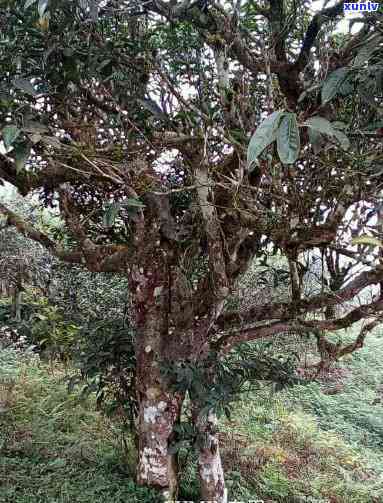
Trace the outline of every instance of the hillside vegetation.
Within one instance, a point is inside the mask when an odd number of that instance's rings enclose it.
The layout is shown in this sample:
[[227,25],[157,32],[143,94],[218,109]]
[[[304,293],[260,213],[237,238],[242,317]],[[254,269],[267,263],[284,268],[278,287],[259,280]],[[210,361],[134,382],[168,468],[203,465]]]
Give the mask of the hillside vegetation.
[[[244,501],[261,498],[266,502],[289,502],[370,503],[383,501],[383,461],[382,378],[380,365],[383,355],[380,330],[369,337],[369,344],[320,381],[274,393],[266,386],[237,404],[230,420],[223,421],[221,434],[223,460],[226,468],[230,498]],[[81,397],[81,387],[68,394],[66,377],[71,370],[56,362],[46,363],[30,352],[23,353],[13,349],[3,349],[0,353],[1,404],[0,417],[0,503],[130,502],[145,503],[157,502],[156,495],[134,484],[135,448],[117,415],[110,419],[98,410],[92,397]],[[194,457],[181,450],[181,499],[199,501],[197,482],[193,474]]]

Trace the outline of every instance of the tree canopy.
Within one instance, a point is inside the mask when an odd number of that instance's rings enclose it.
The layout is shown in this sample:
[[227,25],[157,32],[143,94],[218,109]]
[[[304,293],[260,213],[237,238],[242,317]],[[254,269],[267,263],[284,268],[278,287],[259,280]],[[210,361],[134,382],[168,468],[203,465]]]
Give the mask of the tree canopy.
[[[381,211],[382,155],[382,13],[376,10],[350,20],[349,34],[337,32],[337,22],[346,15],[341,1],[315,12],[307,0],[284,0],[220,2],[211,0],[154,1],[38,0],[3,0],[0,4],[0,118],[4,151],[0,157],[0,181],[14,185],[22,195],[34,194],[44,206],[60,212],[66,231],[55,237],[22,218],[1,201],[0,210],[5,223],[43,246],[59,259],[84,266],[95,272],[118,272],[127,276],[131,293],[137,357],[140,443],[138,481],[161,488],[171,500],[176,494],[175,472],[167,449],[185,392],[170,391],[157,364],[168,360],[181,366],[193,362],[207,361],[205,379],[212,380],[211,354],[217,360],[241,343],[295,331],[316,333],[320,347],[335,358],[362,345],[366,332],[382,319],[383,299],[380,293],[370,302],[352,306],[347,312],[331,309],[356,298],[365,288],[383,282]],[[246,310],[231,309],[228,302],[242,274],[256,261],[266,266],[272,254],[282,255],[288,265],[289,298],[279,301],[259,301]],[[208,441],[200,448],[201,487],[204,499],[226,500],[213,415],[201,416],[201,399],[195,395],[195,424]],[[323,330],[338,330],[364,319],[368,320],[353,347],[334,346],[325,336]],[[304,279],[314,252],[321,258],[321,291],[308,294]]]

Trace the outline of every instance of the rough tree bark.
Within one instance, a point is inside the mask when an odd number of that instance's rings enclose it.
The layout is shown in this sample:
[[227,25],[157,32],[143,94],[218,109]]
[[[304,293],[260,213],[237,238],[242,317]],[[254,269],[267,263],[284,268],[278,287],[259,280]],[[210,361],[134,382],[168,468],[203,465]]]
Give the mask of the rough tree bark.
[[136,268],[132,271],[133,285],[132,283],[134,323],[137,333],[136,341],[137,375],[137,397],[139,404],[138,431],[139,443],[137,478],[138,484],[150,487],[158,488],[164,499],[173,500],[177,498],[178,490],[177,464],[175,455],[169,453],[169,445],[172,441],[174,425],[179,419],[183,399],[181,395],[170,390],[161,372],[160,364],[166,349],[166,335],[168,331],[168,296],[165,261],[155,261],[153,268],[146,267]]
[[153,373],[157,373],[153,365],[149,368],[144,363],[143,367],[138,367],[139,371],[145,369],[146,377],[141,383],[138,430],[139,440],[139,450],[137,476],[138,483],[145,486],[158,488],[165,500],[176,500],[178,493],[178,473],[176,456],[169,453],[169,445],[172,439],[174,425],[178,421],[182,403],[181,396],[173,394],[165,389],[158,380],[153,384]]
[[210,501],[218,503],[227,503],[228,499],[228,492],[225,486],[225,482],[219,446],[218,429],[217,425],[218,421],[216,415],[211,411],[207,414],[200,411],[194,415],[194,421],[197,432],[197,438],[196,447],[198,455],[198,469],[200,484],[201,498],[205,501]]

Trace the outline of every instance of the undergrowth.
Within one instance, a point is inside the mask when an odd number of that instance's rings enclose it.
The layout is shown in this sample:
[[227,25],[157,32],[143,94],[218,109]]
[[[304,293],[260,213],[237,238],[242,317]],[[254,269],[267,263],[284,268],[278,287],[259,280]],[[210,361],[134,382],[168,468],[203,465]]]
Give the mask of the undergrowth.
[[[369,336],[363,349],[337,364],[335,369],[317,382],[289,388],[277,394],[270,393],[270,388],[265,387],[256,395],[251,395],[238,404],[234,422],[225,424],[223,454],[228,475],[235,472],[238,486],[247,487],[248,495],[254,494],[268,502],[297,502],[311,501],[315,503],[366,503],[383,502],[383,378],[381,367],[383,348],[381,331],[377,331]],[[350,332],[342,335],[345,340],[355,338],[355,333]]]
[[[245,502],[259,499],[265,502],[305,503],[375,503],[383,501],[383,475],[382,446],[383,438],[381,389],[382,381],[380,366],[383,355],[380,334],[372,335],[364,349],[339,366],[334,379],[291,388],[274,395],[266,385],[257,395],[246,396],[237,406],[230,421],[222,423],[221,443],[230,500]],[[8,349],[0,351],[0,503],[28,503],[105,502],[158,503],[157,495],[134,484],[135,453],[133,445],[116,420],[112,421],[97,411],[93,397],[83,398],[79,390],[68,394],[65,367],[53,363],[47,365],[35,357]],[[181,451],[181,489],[180,500],[199,501],[198,486],[195,475],[196,459],[187,449]]]
[[111,502],[154,503],[158,499],[154,493],[135,485],[132,475],[134,468],[134,451],[122,443],[122,433],[117,425],[111,422],[96,411],[94,402],[91,398],[83,399],[78,392],[68,394],[65,382],[65,373],[62,367],[42,364],[39,360],[22,358],[11,350],[1,351],[3,362],[6,358],[9,364],[0,368],[0,503],[7,503],[91,503]]

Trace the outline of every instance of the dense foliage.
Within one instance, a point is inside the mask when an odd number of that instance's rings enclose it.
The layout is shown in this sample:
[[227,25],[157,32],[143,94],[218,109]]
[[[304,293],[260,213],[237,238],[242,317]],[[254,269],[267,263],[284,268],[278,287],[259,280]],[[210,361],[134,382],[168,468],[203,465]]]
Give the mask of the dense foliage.
[[[158,488],[166,499],[177,499],[177,462],[171,449],[186,397],[190,400],[193,426],[204,442],[196,442],[202,498],[227,503],[214,406],[194,390],[195,380],[181,378],[182,384],[176,391],[165,367],[197,372],[205,390],[215,390],[221,362],[232,359],[244,343],[265,338],[314,335],[321,357],[318,371],[363,346],[367,333],[380,322],[383,304],[380,290],[373,299],[358,298],[365,288],[373,286],[379,290],[383,280],[381,211],[382,11],[378,10],[350,22],[354,27],[347,35],[336,32],[337,22],[345,15],[342,1],[314,13],[308,1],[269,0],[258,4],[246,0],[234,3],[149,0],[106,1],[4,0],[0,5],[0,115],[3,150],[0,159],[0,181],[15,186],[21,195],[33,195],[41,208],[50,208],[58,222],[55,232],[0,202],[3,224],[39,243],[60,261],[86,268],[94,273],[114,273],[124,276],[129,290],[129,322],[133,332],[134,393],[137,401],[138,483]],[[234,296],[242,277],[252,267],[260,267],[257,278],[274,272],[271,257],[277,255],[283,265],[274,275],[276,284],[284,280],[289,294],[283,299],[259,299],[245,307]],[[367,320],[353,341],[333,341],[325,332],[342,330],[361,320]],[[251,373],[244,356],[234,369],[233,387]],[[306,287],[312,257],[316,257],[316,290]],[[74,310],[80,308],[69,291]]]

